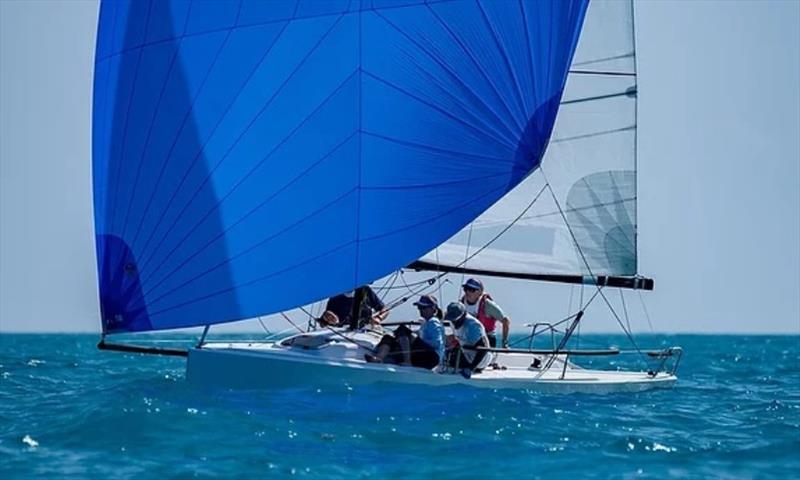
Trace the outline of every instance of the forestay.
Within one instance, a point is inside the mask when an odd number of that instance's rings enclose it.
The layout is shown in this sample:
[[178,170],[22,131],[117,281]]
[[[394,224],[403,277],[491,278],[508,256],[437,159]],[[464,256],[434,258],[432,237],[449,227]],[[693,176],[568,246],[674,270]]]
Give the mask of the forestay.
[[586,8],[586,2],[434,0],[314,1],[104,1],[101,7],[96,54],[93,127],[93,174],[101,309],[105,332],[152,330],[225,322],[293,308],[365,284],[412,261],[453,235],[508,192],[538,166],[550,136]]
[[[440,247],[421,258],[432,269],[459,266],[475,273],[490,272],[511,276],[569,281],[569,276],[588,282],[599,276],[628,277],[637,275],[636,174],[636,76],[632,2],[592,2],[588,8],[581,37],[573,61],[552,137],[541,167],[490,209]],[[616,279],[619,286],[652,288],[652,282]]]

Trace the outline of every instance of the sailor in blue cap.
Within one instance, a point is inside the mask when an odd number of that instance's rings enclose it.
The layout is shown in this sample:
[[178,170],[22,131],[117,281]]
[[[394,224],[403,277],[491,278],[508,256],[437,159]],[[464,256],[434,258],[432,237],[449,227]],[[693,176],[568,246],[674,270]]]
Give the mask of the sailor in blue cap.
[[441,313],[436,298],[431,295],[423,295],[414,304],[418,309],[421,317],[422,323],[420,327],[418,336],[411,345],[412,349],[411,361],[413,366],[421,366],[425,368],[434,368],[440,364],[444,358],[445,335],[443,323],[437,315]]
[[469,313],[479,320],[484,327],[491,347],[497,347],[496,326],[497,322],[502,323],[502,348],[508,348],[508,342],[510,327],[510,319],[506,316],[501,308],[484,289],[482,281],[476,278],[469,278],[462,286],[464,294],[461,300]]
[[422,322],[417,336],[405,325],[400,325],[392,335],[384,335],[376,348],[375,354],[365,354],[365,360],[371,363],[380,363],[387,362],[429,369],[437,367],[441,362],[444,356],[444,328],[440,319],[435,316],[439,310],[436,298],[431,295],[423,295],[414,305],[418,307]]

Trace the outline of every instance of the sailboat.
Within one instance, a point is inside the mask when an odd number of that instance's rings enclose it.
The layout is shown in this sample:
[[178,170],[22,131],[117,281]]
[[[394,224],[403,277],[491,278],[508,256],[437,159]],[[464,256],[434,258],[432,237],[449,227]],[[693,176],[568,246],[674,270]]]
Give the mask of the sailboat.
[[[581,350],[569,345],[591,302],[607,301],[610,289],[653,290],[653,280],[638,275],[636,224],[636,68],[632,2],[431,0],[236,0],[215,2],[142,0],[137,2],[101,2],[94,79],[93,136],[94,207],[103,349],[186,356],[188,381],[247,388],[387,382],[427,385],[455,384],[561,392],[639,391],[674,385],[680,348],[636,352],[653,365],[641,372],[582,369],[575,360],[588,355],[619,355],[619,349]],[[210,326],[289,311],[406,271],[429,272],[431,289],[449,275],[491,276],[579,285],[592,293],[565,320],[532,324],[527,348],[487,348],[499,366],[466,378],[450,368],[425,369],[400,365],[374,364],[363,360],[390,327],[336,328],[314,324],[289,337],[267,342],[210,342],[207,338]],[[110,335],[205,326],[198,345],[185,351],[111,343]],[[534,348],[534,339],[543,334],[553,336],[549,348]]]

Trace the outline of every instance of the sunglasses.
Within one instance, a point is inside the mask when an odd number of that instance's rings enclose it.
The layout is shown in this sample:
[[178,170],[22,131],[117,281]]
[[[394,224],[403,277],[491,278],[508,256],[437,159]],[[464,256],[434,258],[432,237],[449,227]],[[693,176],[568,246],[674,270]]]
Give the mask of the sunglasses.
[[479,291],[479,289],[468,287],[463,287],[463,290],[466,292],[475,292]]

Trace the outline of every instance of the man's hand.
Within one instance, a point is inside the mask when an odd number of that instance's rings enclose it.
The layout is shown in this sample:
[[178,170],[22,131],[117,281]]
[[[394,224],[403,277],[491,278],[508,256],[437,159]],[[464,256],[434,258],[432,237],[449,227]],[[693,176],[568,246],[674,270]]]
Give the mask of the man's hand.
[[326,310],[319,319],[319,322],[326,326],[337,326],[340,324],[340,320],[336,314],[331,311]]

